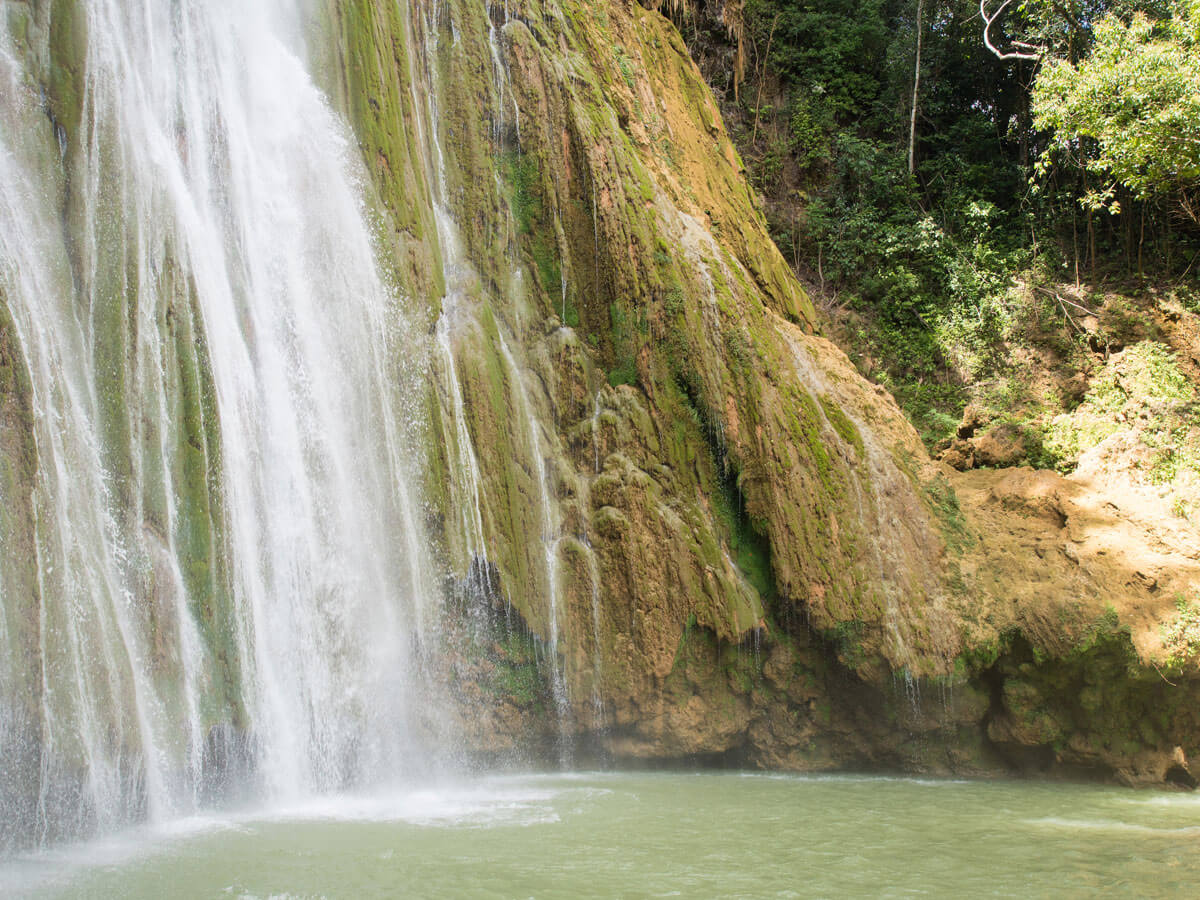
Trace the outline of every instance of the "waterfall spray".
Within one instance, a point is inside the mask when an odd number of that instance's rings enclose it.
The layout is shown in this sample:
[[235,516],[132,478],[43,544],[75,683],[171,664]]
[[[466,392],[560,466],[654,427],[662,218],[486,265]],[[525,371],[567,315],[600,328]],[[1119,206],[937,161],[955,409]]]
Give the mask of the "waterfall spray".
[[[36,473],[31,482],[33,590],[18,571],[0,571],[8,668],[0,682],[0,748],[34,764],[35,796],[0,778],[0,839],[9,844],[93,834],[133,821],[185,814],[239,766],[260,798],[277,801],[403,774],[420,759],[412,733],[419,650],[435,594],[422,531],[418,467],[425,434],[420,401],[428,340],[408,323],[397,290],[381,274],[359,186],[363,178],[353,140],[306,73],[300,14],[283,2],[244,6],[201,0],[165,5],[79,0],[86,36],[78,128],[47,120],[10,50],[3,50],[0,145],[0,290],[30,383]],[[47,200],[64,197],[67,234]],[[30,702],[8,692],[35,685]]]

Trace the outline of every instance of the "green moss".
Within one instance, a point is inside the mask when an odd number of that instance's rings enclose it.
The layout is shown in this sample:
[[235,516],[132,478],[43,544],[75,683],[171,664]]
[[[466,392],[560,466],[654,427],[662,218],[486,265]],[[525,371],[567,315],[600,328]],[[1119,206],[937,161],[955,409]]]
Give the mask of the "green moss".
[[829,398],[822,396],[820,401],[828,421],[840,437],[849,445],[854,447],[860,460],[865,458],[865,451],[863,439],[856,426],[849,419],[838,405]]
[[687,705],[693,696],[701,696],[713,715],[732,720],[736,717],[743,698],[751,697],[759,704],[774,693],[763,677],[763,656],[749,648],[721,639],[712,628],[695,624],[693,618],[683,633],[673,662],[673,666],[664,686],[664,696],[680,707]]
[[625,48],[617,45],[614,49],[614,57],[623,79],[631,91],[636,89],[636,85],[632,63]]
[[0,284],[0,408],[9,411],[5,428],[0,431],[0,438],[5,438],[5,452],[0,453],[5,475],[3,497],[16,497],[22,492],[16,489],[17,484],[31,486],[37,469],[37,461],[32,402],[32,382],[22,352],[3,286]]
[[539,491],[535,480],[541,477],[539,461],[533,460],[516,377],[500,350],[499,325],[489,304],[479,308],[480,339],[463,348],[458,358],[460,379],[469,429],[475,447],[487,447],[491,452],[478,454],[485,503],[483,508],[484,532],[512,603],[534,630],[545,634],[544,588],[544,560],[541,556]]
[[514,613],[511,622],[499,618],[459,636],[454,651],[475,663],[484,663],[477,671],[481,674],[479,685],[491,697],[511,703],[523,709],[548,710],[551,693],[548,670],[539,661],[537,640],[529,631],[519,613]]
[[755,360],[750,343],[743,331],[738,328],[727,328],[722,335],[728,361],[733,369],[748,379],[752,379],[754,375],[753,368]]
[[[507,189],[507,197],[517,234],[530,258],[543,294],[548,298],[560,297],[562,292],[562,273],[553,222],[546,208],[542,169],[536,154],[515,150],[507,150],[500,154],[500,167]],[[578,312],[572,306],[571,315],[577,328],[580,323]]]
[[609,307],[609,313],[614,361],[609,371],[608,380],[611,386],[637,384],[638,374],[635,356],[638,348],[638,342],[631,325],[629,313],[624,305],[614,301]]
[[[452,421],[444,415],[436,392],[430,391],[425,397],[425,409],[429,419],[429,433],[441,438],[430,442],[426,455],[422,483],[423,494],[429,504],[442,514],[433,522],[431,538],[442,543],[443,551],[450,555],[454,552],[447,531],[447,518],[452,512],[452,475],[449,455],[457,445],[458,437]],[[465,568],[466,560],[460,558],[457,563]]]
[[505,697],[520,706],[529,707],[545,694],[545,681],[533,665],[523,665],[516,667],[503,666],[497,669],[498,674],[489,686],[496,695]]
[[853,670],[858,668],[866,662],[868,658],[863,645],[866,627],[863,622],[856,620],[844,620],[838,622],[834,627],[823,632],[822,637],[834,647],[840,661],[847,667]]
[[1196,592],[1191,599],[1181,595],[1176,598],[1176,616],[1160,628],[1168,665],[1172,668],[1178,670],[1200,657],[1200,592]]
[[969,527],[953,488],[944,475],[940,474],[922,486],[931,510],[936,518],[940,530],[948,548],[959,555],[975,545],[976,537]]
[[569,328],[576,329],[580,327],[582,322],[578,308],[572,301],[569,292],[564,299],[561,310],[561,315],[563,323]]
[[50,16],[50,60],[47,99],[54,121],[69,142],[73,142],[78,135],[83,103],[87,46],[86,15],[82,5],[74,0],[53,0]]
[[1042,443],[1043,452],[1064,471],[1069,471],[1078,461],[1079,456],[1119,432],[1130,431],[1151,453],[1146,479],[1155,484],[1171,484],[1182,471],[1191,469],[1200,476],[1200,410],[1195,387],[1181,370],[1173,353],[1165,345],[1143,340],[1109,362],[1093,384],[1081,405],[1072,412],[1058,416],[1048,425]]
[[[1084,655],[1093,648],[1117,634],[1120,629],[1119,616],[1115,608],[1108,604],[1100,616],[1086,628],[1083,634],[1072,650],[1073,655]],[[1128,626],[1124,630],[1128,635]]]
[[404,16],[397,4],[380,4],[367,0],[342,0],[336,6],[336,25],[348,114],[379,199],[397,233],[412,252],[412,256],[381,254],[380,266],[400,283],[408,283],[425,296],[440,297],[444,292],[438,246],[427,237],[436,234],[426,180],[418,174],[423,169],[415,135],[407,130],[407,123],[414,121],[408,57],[409,40]]
[[622,385],[635,385],[638,381],[638,374],[635,362],[632,357],[625,357],[618,360],[614,367],[608,372],[607,379],[610,386],[616,387]]
[[688,364],[688,346],[686,308],[686,293],[681,283],[671,273],[663,297],[663,316],[666,323],[666,338],[665,347],[667,362],[672,371],[678,373],[685,371]]
[[543,292],[548,296],[553,297],[560,288],[562,278],[557,251],[549,240],[544,237],[543,233],[539,232],[530,242],[530,251]]
[[504,151],[500,161],[508,188],[508,198],[513,221],[519,234],[527,235],[535,233],[542,226],[545,215],[542,192],[540,169],[537,159],[533,155],[514,149]]
[[747,513],[741,497],[737,490],[734,478],[726,476],[719,479],[711,498],[714,512],[725,530],[734,561],[745,578],[758,594],[764,603],[769,604],[777,598],[777,590],[772,567],[772,557],[770,541],[766,535],[765,523],[753,520]]
[[8,19],[8,29],[15,46],[20,50],[24,51],[29,46],[29,35],[30,19],[29,14],[23,9],[17,8],[9,10]]
[[791,393],[790,398],[793,402],[786,411],[788,427],[797,446],[805,449],[807,459],[813,466],[823,485],[832,492],[836,489],[833,481],[832,462],[823,440],[820,427],[821,415],[814,400],[802,389],[797,387]]
[[233,710],[235,722],[243,722],[240,663],[231,606],[221,507],[220,431],[207,344],[202,330],[194,326],[200,317],[193,285],[174,283],[178,271],[170,265],[164,269],[162,289],[176,296],[167,314],[167,326],[174,339],[173,374],[176,409],[171,417],[178,422],[171,468],[175,492],[175,541],[192,612],[217,663],[213,674],[221,700],[213,715],[225,709]]
[[1164,750],[1187,741],[1181,730],[1192,720],[1193,692],[1167,682],[1160,673],[1141,664],[1127,628],[1113,628],[1115,614],[1106,610],[1087,639],[1062,657],[1040,652],[1020,638],[1013,641],[1009,652],[997,663],[993,675],[1002,678],[1004,703],[1010,714],[1032,734],[1040,734],[1047,746],[1073,747],[1077,742],[1085,747],[1104,748],[1128,756],[1144,749]]

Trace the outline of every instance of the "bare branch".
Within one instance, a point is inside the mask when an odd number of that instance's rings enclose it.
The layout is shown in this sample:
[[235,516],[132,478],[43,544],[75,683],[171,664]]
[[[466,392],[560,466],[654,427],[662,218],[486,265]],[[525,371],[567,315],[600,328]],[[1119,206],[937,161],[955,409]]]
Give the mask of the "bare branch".
[[1061,304],[1067,304],[1088,315],[1094,317],[1098,316],[1098,314],[1084,306],[1060,295],[1056,292],[1041,286],[1037,286],[1036,289],[1055,299]]
[[1002,51],[993,44],[990,35],[990,28],[1009,6],[1013,0],[1004,0],[993,14],[989,16],[986,7],[988,0],[980,0],[980,14],[984,24],[983,33],[983,39],[986,46],[996,57],[1002,60],[1014,59],[1035,61],[1040,59],[1042,55],[1041,49],[1037,45],[1013,40],[1010,45],[1018,49],[1006,51]]

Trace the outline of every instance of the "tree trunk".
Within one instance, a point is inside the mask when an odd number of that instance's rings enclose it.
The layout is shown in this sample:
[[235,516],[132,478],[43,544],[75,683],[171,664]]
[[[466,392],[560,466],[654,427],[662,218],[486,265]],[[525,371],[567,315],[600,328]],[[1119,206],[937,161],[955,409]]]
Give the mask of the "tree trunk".
[[[763,90],[773,37],[780,15],[776,15],[772,23],[764,56],[759,67],[757,91],[751,142],[751,146],[755,145],[756,141]],[[737,98],[735,85],[735,103]]]
[[922,40],[922,24],[924,0],[917,0],[916,17],[916,46],[913,90],[910,121],[910,131],[908,149],[908,170],[910,175],[915,174],[915,139],[918,110],[921,62]]
[[1074,266],[1075,286],[1078,291],[1080,285],[1080,262],[1078,234],[1077,212],[1072,204],[1072,240],[1074,260]]
[[1137,254],[1138,274],[1139,278],[1142,278],[1144,274],[1143,269],[1143,248],[1145,240],[1145,203],[1142,202],[1140,212],[1140,229]]
[[1021,89],[1018,110],[1018,128],[1020,136],[1019,155],[1020,165],[1028,177],[1030,165],[1030,134],[1032,129],[1031,120],[1030,99],[1032,86],[1027,79],[1023,77],[1027,67],[1023,61],[1018,61],[1017,67],[1023,89]]

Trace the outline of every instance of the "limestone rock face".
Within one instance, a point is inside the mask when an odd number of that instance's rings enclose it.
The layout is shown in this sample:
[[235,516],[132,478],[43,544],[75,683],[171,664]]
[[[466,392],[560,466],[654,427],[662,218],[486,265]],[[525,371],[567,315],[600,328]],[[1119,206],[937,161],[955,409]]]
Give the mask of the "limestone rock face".
[[[517,234],[516,251],[483,280],[512,287],[515,262],[524,293],[482,291],[528,382],[526,405],[545,431],[540,443],[562,533],[553,551],[564,638],[563,662],[572,697],[590,704],[587,688],[599,689],[611,733],[627,730],[644,753],[679,739],[669,754],[726,753],[744,739],[745,727],[714,727],[710,692],[700,688],[684,702],[670,686],[690,622],[725,646],[810,634],[840,636],[851,621],[853,664],[876,679],[906,667],[915,671],[957,652],[958,635],[935,613],[947,599],[941,576],[944,545],[921,481],[935,474],[891,398],[859,379],[840,351],[815,334],[810,305],[771,241],[714,104],[676,31],[663,17],[636,4],[547,4],[514,4],[494,37],[504,72],[491,87],[513,105],[510,131],[491,147],[509,184],[508,204]],[[465,392],[476,447],[505,446],[500,430],[522,411],[492,414],[479,399],[485,393],[468,383]],[[513,581],[506,595],[537,632],[547,635],[547,577],[537,592],[512,567],[500,568]],[[512,479],[501,454],[482,463],[489,505]],[[538,541],[513,517],[492,535],[500,546]],[[687,723],[704,720],[712,730],[704,740],[689,735]],[[478,215],[478,202],[459,205],[459,219]],[[495,180],[463,176],[464,191]]]
[[[498,586],[482,603],[520,619],[541,646],[541,720],[531,725],[532,707],[497,700],[501,744],[523,732],[585,739],[616,758],[728,760],[791,769],[881,766],[928,772],[1077,771],[1139,783],[1183,778],[1200,739],[1186,699],[1196,696],[1194,664],[1160,677],[1161,629],[1197,578],[1197,549],[1187,530],[1122,511],[1080,479],[1002,468],[1023,456],[1019,438],[969,423],[943,463],[932,463],[891,397],[858,376],[843,354],[823,337],[806,296],[771,240],[716,106],[673,25],[638,3],[517,0],[480,7],[456,0],[435,6],[413,1],[403,27],[371,11],[366,68],[347,56],[349,107],[407,259],[435,260],[422,289],[420,264],[406,264],[418,294],[441,300],[455,370],[440,372],[432,409],[444,440],[430,451],[442,557],[461,580],[480,555],[496,566]],[[429,215],[395,189],[405,155],[423,162],[433,203],[448,212],[458,234],[426,231]],[[394,116],[415,115],[421,126],[399,125],[354,98],[360,71],[381,71],[377,91],[400,79]],[[458,459],[468,448],[477,460],[478,483],[465,484]],[[434,95],[437,118],[404,104]],[[464,502],[479,509],[475,544],[463,513]],[[409,56],[389,74],[383,47]],[[392,153],[386,144],[402,133],[409,142]],[[336,4],[344,24],[357,4]]]

